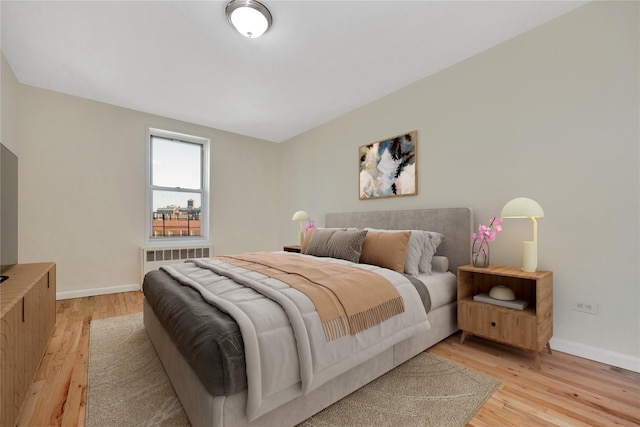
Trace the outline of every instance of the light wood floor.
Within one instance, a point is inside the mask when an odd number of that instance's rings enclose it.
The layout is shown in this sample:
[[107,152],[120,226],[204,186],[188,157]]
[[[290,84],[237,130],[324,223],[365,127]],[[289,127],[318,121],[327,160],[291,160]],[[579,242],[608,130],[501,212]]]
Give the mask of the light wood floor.
[[[554,351],[552,355],[541,352],[542,370],[536,370],[529,355],[519,350],[471,337],[467,338],[464,345],[459,344],[460,335],[456,334],[431,348],[430,352],[485,374],[500,381],[501,385],[470,422],[470,426],[610,426],[640,426],[640,374]],[[141,292],[125,293],[57,301],[57,323],[45,356],[31,388],[19,420],[20,426],[83,426],[85,419],[89,333],[90,320],[141,312],[143,297]]]

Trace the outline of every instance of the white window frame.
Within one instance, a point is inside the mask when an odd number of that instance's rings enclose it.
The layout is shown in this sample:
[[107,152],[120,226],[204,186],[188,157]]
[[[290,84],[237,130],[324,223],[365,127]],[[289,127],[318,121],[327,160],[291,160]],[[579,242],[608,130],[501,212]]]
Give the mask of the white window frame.
[[[146,145],[147,159],[146,165],[147,189],[147,200],[145,213],[146,217],[146,238],[145,240],[148,245],[154,245],[171,246],[172,244],[179,245],[184,245],[186,242],[196,244],[210,243],[209,233],[210,227],[209,203],[210,171],[210,139],[151,127],[148,128]],[[154,187],[152,184],[152,164],[151,141],[152,137],[171,139],[179,141],[198,144],[202,146],[202,194],[200,220],[201,236],[174,236],[170,237],[164,236],[153,237],[153,191],[156,190],[166,189],[161,187]]]

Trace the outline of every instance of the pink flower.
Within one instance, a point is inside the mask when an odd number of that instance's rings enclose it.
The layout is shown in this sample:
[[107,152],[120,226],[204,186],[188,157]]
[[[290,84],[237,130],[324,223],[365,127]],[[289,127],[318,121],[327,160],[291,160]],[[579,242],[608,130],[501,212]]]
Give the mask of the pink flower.
[[309,218],[309,223],[305,226],[303,228],[303,232],[306,234],[309,230],[314,229],[316,228],[314,220],[310,219]]
[[480,262],[480,264],[488,265],[488,255],[489,257],[488,242],[494,241],[498,232],[502,231],[501,223],[503,218],[499,218],[494,215],[488,227],[482,224],[478,225],[478,233],[472,233],[472,239],[473,243],[472,250],[472,261],[475,266],[481,254],[485,257],[484,262]]
[[503,219],[494,216],[490,222],[489,226],[481,225],[483,224],[478,225],[478,233],[472,233],[472,241],[481,243],[486,242],[490,242],[494,241],[498,232],[502,231],[501,223]]

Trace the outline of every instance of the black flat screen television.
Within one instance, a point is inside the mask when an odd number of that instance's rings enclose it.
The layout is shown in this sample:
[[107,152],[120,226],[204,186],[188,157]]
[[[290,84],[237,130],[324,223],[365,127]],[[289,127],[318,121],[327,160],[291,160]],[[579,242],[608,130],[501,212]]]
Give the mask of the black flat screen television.
[[0,267],[1,281],[6,280],[6,271],[12,266],[18,263],[18,157],[2,144],[0,144]]

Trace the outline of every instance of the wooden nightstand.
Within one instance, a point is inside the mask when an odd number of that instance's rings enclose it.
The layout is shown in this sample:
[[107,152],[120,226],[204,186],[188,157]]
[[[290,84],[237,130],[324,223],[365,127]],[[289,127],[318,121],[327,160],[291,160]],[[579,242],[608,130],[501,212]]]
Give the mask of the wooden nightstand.
[[[552,352],[549,342],[553,334],[553,275],[551,271],[524,272],[519,268],[499,266],[490,266],[486,268],[478,268],[469,265],[458,268],[457,296],[458,300],[458,326],[462,331],[461,344],[468,335],[474,335],[526,350],[532,353],[537,368],[541,369],[539,353],[546,345],[548,353]],[[523,310],[508,308],[484,302],[474,301],[474,296],[483,293],[487,294],[494,285],[505,285],[513,290],[517,299],[528,301],[528,306]]]
[[299,245],[287,245],[283,247],[283,250],[287,252],[291,252],[300,253],[301,251],[301,246]]

